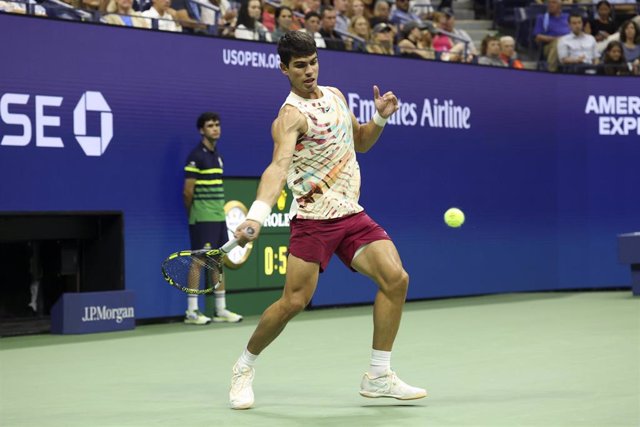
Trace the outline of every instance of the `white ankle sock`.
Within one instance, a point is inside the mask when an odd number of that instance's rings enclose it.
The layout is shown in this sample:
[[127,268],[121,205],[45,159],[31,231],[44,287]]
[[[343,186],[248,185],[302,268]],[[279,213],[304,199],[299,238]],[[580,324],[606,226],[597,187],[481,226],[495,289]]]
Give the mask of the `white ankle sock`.
[[196,295],[188,295],[188,311],[197,311],[198,309],[198,296]]
[[249,367],[253,367],[255,364],[256,360],[258,356],[251,353],[245,348],[243,352],[237,362],[238,365],[241,365]]
[[372,349],[370,365],[368,372],[370,377],[375,378],[385,375],[390,369],[391,352]]
[[215,299],[215,304],[216,312],[220,312],[226,309],[226,304],[225,291],[223,290],[221,291],[214,291]]

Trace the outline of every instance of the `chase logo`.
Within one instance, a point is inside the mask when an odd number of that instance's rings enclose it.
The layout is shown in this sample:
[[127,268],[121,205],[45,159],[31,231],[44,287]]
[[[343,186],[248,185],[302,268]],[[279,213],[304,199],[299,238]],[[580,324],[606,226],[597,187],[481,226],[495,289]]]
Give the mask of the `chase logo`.
[[[74,132],[76,139],[84,152],[88,156],[101,156],[107,148],[113,136],[113,115],[110,108],[102,94],[100,92],[88,91],[83,94],[74,110]],[[101,132],[100,136],[87,136],[86,116],[88,111],[100,112]]]
[[[13,134],[3,134],[0,142],[0,146],[9,146],[20,147],[29,145],[35,132],[35,147],[64,148],[64,143],[61,137],[47,135],[47,128],[61,127],[61,117],[50,110],[56,107],[60,107],[64,101],[64,97],[34,95],[34,109],[33,122],[29,115],[15,112],[16,108],[24,107],[28,105],[31,98],[30,94],[4,93],[0,99],[0,118],[4,124],[14,126],[21,130],[14,131]],[[83,152],[88,156],[100,156],[104,154],[113,137],[113,113],[102,93],[94,91],[85,91],[74,108],[73,117],[73,133]],[[100,119],[100,128],[99,135],[87,135],[87,112],[98,112]]]

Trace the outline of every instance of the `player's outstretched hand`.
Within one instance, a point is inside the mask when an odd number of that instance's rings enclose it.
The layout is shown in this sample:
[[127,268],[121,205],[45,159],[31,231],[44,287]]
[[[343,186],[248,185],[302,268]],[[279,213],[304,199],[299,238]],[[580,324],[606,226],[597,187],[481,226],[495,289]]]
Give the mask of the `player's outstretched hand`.
[[376,109],[383,118],[387,118],[393,114],[394,112],[398,110],[398,100],[396,96],[390,91],[381,96],[378,86],[374,85],[373,87],[374,95],[374,100]]
[[244,247],[247,243],[251,242],[257,238],[260,232],[261,228],[261,224],[255,221],[251,220],[246,220],[238,226],[234,232],[234,236],[238,241],[239,246]]

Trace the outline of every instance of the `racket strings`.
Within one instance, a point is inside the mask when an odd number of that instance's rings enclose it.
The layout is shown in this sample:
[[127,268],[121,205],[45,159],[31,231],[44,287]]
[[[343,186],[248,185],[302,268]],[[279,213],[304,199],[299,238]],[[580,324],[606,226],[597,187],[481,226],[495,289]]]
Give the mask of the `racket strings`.
[[[179,256],[165,261],[163,265],[163,272],[172,280],[169,282],[181,288],[198,289],[202,289],[202,284],[204,281],[204,290],[212,290],[220,281],[222,273],[222,256],[217,256],[192,255],[190,256]],[[203,281],[202,272],[207,276]]]

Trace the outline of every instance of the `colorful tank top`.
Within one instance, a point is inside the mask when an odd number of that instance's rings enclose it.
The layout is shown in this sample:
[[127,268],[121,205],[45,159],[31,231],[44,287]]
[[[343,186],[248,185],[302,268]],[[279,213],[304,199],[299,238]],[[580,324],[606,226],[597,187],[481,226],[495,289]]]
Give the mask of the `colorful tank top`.
[[298,138],[287,178],[287,183],[293,195],[294,200],[291,207],[290,216],[305,219],[330,219],[343,217],[364,210],[358,203],[360,192],[360,171],[354,148],[353,131],[350,111],[342,99],[328,87],[319,87],[323,95],[320,99],[305,99],[291,92],[283,105],[290,105],[296,108],[306,117],[308,128],[307,132]]

